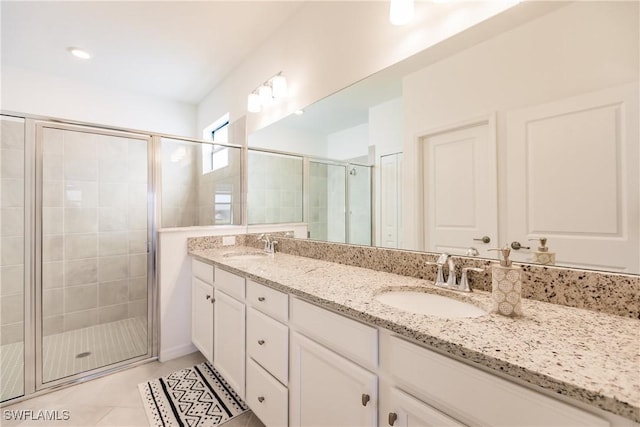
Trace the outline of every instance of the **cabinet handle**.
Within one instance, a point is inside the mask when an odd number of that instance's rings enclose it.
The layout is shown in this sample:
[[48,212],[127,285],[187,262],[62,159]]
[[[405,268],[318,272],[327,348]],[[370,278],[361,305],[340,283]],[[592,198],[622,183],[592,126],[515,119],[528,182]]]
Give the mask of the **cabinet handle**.
[[207,294],[206,296],[206,300],[209,300],[211,297],[211,295]]
[[265,301],[266,298],[264,297],[258,297],[258,301],[262,302]]
[[266,342],[263,340],[259,340],[257,341],[259,345],[262,345]]
[[393,426],[395,422],[398,418],[398,416],[396,413],[392,412],[390,412],[388,416],[388,424],[391,426]]
[[261,403],[266,399],[262,396],[260,396],[256,399]]
[[361,397],[363,406],[367,406],[367,405],[370,400],[370,396],[367,394],[363,393]]

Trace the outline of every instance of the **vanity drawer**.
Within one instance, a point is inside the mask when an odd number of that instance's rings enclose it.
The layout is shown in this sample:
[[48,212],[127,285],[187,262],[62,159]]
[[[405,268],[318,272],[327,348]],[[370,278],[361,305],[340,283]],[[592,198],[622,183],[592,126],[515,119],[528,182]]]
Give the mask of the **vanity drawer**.
[[288,390],[267,372],[250,358],[247,358],[247,367],[246,400],[249,407],[266,426],[288,426]]
[[192,258],[192,275],[205,282],[206,283],[213,285],[214,273],[214,266]]
[[350,359],[369,369],[376,370],[378,363],[378,330],[372,327],[295,298],[291,298],[291,325],[301,332]]
[[251,357],[285,385],[288,381],[288,327],[285,325],[261,313],[252,307],[247,310],[247,353]]
[[245,297],[245,278],[226,271],[217,267],[215,269],[215,281],[214,285],[217,289],[222,291],[243,301]]
[[289,298],[288,294],[276,290],[255,282],[251,280],[247,280],[247,301],[255,308],[281,321],[288,322]]
[[569,426],[609,426],[608,422],[587,412],[532,390],[434,352],[397,337],[390,337],[389,348],[382,351],[383,358],[382,365],[387,366],[400,388],[436,407],[440,410],[469,425]]

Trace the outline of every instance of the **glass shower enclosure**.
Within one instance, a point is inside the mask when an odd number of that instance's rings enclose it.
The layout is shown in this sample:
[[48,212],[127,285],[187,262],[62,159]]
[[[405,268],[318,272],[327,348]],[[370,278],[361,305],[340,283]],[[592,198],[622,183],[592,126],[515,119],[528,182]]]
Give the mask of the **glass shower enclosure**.
[[317,240],[364,245],[372,245],[372,209],[371,166],[314,159],[309,161],[308,202],[308,216],[309,238]]
[[150,358],[153,352],[152,323],[154,297],[152,252],[153,222],[152,137],[148,135],[35,120],[2,116],[1,155],[1,251],[0,291],[2,339],[0,353],[0,400],[5,401],[133,362]]

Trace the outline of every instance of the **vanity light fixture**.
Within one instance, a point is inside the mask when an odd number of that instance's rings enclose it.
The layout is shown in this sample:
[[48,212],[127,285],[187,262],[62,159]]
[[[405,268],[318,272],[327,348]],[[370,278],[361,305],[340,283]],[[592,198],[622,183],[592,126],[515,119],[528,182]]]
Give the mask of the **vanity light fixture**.
[[273,104],[274,102],[287,96],[287,81],[280,71],[279,73],[273,76],[251,92],[248,96],[247,106],[248,112],[261,112],[263,107],[267,107]]
[[390,21],[393,25],[404,25],[412,21],[414,17],[414,0],[390,0],[390,13],[389,17]]
[[90,53],[85,50],[75,47],[70,47],[67,49],[69,53],[75,57],[86,60],[90,59],[92,56]]

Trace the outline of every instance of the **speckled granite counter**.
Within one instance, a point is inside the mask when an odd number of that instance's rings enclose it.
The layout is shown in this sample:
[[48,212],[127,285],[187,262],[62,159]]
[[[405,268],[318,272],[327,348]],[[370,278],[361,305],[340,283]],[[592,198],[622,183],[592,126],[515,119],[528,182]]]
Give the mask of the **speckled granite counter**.
[[251,252],[257,249],[234,246],[227,249],[193,249],[190,254],[200,260],[217,265],[222,268],[352,317],[387,329],[453,355],[632,420],[640,423],[640,321],[623,317],[524,299],[523,303],[524,317],[513,319],[491,314],[476,318],[444,319],[400,311],[373,300],[376,294],[394,288],[419,288],[470,302],[486,309],[490,308],[490,293],[479,291],[467,295],[435,288],[430,282],[409,277],[280,253],[251,260],[226,256],[230,252]]

